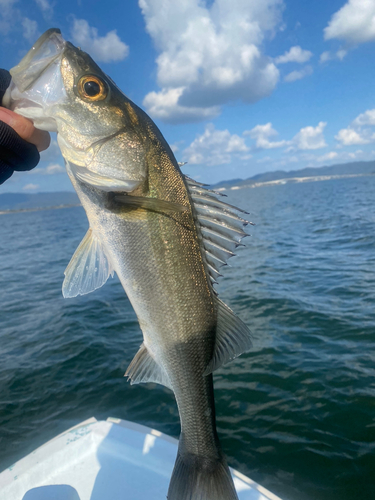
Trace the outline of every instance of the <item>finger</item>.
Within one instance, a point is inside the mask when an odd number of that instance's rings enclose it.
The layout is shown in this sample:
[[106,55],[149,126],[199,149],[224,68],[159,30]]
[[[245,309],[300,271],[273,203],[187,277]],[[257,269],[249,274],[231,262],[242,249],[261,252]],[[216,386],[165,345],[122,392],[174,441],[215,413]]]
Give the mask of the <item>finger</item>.
[[48,132],[36,129],[31,121],[17,114],[12,111],[5,108],[0,107],[0,120],[6,123],[11,127],[17,132],[19,136],[28,142],[33,144],[37,147],[38,151],[42,151],[48,148],[50,144],[50,136]]

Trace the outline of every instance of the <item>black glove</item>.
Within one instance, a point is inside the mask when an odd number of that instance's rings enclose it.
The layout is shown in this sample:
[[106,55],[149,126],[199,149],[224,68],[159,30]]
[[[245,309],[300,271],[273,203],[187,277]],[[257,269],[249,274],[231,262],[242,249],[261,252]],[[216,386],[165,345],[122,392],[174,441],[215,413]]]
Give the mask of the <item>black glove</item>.
[[[36,166],[40,159],[39,153],[36,146],[24,140],[6,123],[0,121],[0,184],[6,181],[12,175],[15,170],[20,171],[30,170]],[[6,90],[10,83],[11,77],[8,71],[0,69],[0,106]]]

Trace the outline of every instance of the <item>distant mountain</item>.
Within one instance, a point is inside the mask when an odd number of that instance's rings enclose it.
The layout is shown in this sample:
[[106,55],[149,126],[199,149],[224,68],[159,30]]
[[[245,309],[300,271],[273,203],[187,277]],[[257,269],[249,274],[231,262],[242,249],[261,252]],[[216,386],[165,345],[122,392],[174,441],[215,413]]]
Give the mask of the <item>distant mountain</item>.
[[[279,180],[284,179],[301,178],[321,176],[351,175],[356,174],[375,174],[375,161],[367,162],[355,162],[315,168],[305,168],[300,170],[286,171],[278,171],[268,172],[256,175],[247,179],[235,179],[221,182],[212,186],[217,189],[222,187],[227,188],[235,186],[242,186]],[[23,210],[74,205],[79,205],[80,202],[75,192],[54,192],[52,193],[37,193],[33,194],[25,193],[8,193],[0,194],[0,211],[15,210]]]
[[63,205],[76,205],[81,204],[75,192],[54,192],[52,193],[37,193],[33,194],[29,193],[6,193],[0,194],[0,210],[4,211],[7,210],[21,210],[39,208],[55,207]]
[[262,173],[246,179],[239,179],[224,181],[222,181],[214,186],[215,188],[248,185],[284,179],[313,177],[320,176],[346,175],[359,174],[375,174],[375,161],[364,162],[364,161],[329,166],[305,168],[300,170],[286,171],[281,170],[277,171]]

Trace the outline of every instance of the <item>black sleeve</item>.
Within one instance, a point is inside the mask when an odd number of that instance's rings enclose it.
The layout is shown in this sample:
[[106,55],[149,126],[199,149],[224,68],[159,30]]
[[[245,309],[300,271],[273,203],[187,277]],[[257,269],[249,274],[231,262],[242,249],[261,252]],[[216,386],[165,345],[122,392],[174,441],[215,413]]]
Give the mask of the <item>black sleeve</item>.
[[[6,181],[13,174],[14,170],[22,171],[26,170],[30,170],[38,164],[40,158],[39,153],[35,145],[29,143],[23,139],[8,125],[0,120],[0,184]],[[11,81],[11,77],[8,71],[0,69],[0,106],[5,92]]]

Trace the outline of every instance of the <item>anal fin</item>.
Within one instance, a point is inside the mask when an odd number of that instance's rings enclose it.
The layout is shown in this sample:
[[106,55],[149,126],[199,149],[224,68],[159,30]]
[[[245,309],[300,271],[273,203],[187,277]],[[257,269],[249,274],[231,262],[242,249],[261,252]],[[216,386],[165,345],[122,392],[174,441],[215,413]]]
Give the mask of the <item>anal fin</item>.
[[74,254],[65,271],[65,278],[63,284],[62,291],[64,298],[71,298],[80,295],[87,294],[101,287],[107,280],[110,274],[113,278],[114,270],[105,252],[103,245],[93,232],[89,229]]
[[228,306],[216,297],[218,313],[214,354],[212,359],[205,370],[204,375],[208,375],[229,361],[237,357],[248,350],[252,347],[251,334],[248,328],[234,313]]
[[125,374],[131,381],[131,384],[145,383],[150,382],[157,383],[166,386],[172,390],[168,376],[164,369],[158,365],[143,342],[140,348],[130,364]]

